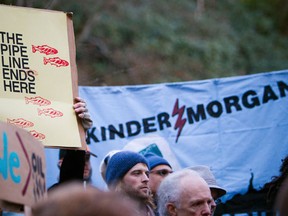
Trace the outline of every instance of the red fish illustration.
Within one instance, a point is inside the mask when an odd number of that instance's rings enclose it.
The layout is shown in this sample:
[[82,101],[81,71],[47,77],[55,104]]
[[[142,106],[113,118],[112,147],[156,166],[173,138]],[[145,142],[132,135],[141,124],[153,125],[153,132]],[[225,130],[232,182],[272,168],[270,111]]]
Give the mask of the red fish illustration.
[[48,64],[46,63],[51,63],[49,64],[54,65],[58,67],[64,66],[64,67],[69,65],[68,61],[62,59],[58,57],[50,58],[45,58],[44,56],[44,65]]
[[59,117],[63,116],[63,113],[59,111],[55,110],[52,108],[49,108],[45,109],[38,109],[38,114],[39,116],[43,114],[47,116],[50,116],[52,118]]
[[38,140],[43,140],[47,137],[45,135],[34,130],[30,131],[29,131],[31,135],[37,139]]
[[17,118],[19,119],[7,119],[7,122],[11,124],[13,124],[21,128],[26,128],[35,126],[33,125],[35,124],[31,122],[22,118]]
[[26,104],[31,103],[35,105],[44,106],[50,105],[51,103],[52,102],[48,100],[39,96],[35,96],[37,97],[29,97],[31,98],[25,97]]
[[58,53],[58,50],[54,48],[47,45],[43,45],[39,46],[32,45],[32,51],[34,54],[37,50],[38,51],[41,53],[48,55],[53,55]]

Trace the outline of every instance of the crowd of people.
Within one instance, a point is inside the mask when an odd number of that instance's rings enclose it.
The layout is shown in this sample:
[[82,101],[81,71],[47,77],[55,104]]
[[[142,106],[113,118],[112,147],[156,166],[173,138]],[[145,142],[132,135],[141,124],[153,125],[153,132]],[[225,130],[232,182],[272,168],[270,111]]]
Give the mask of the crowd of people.
[[[60,170],[59,181],[48,189],[48,197],[33,205],[29,214],[33,216],[106,216],[122,215],[131,216],[210,216],[214,214],[219,199],[226,194],[226,190],[218,185],[214,175],[208,166],[201,165],[189,167],[179,170],[175,170],[165,158],[152,152],[143,154],[137,152],[126,150],[115,150],[108,153],[102,160],[100,167],[101,176],[107,185],[108,190],[101,190],[88,183],[91,181],[91,168],[89,151],[79,150],[65,150],[64,154],[59,157],[59,166]],[[81,98],[77,98],[74,107],[75,112],[82,121],[84,128],[87,129],[92,126],[92,121],[88,112],[85,101]],[[286,203],[288,191],[288,180],[286,180],[281,187],[283,188],[277,197],[277,204],[275,207],[281,216],[287,215],[288,212]]]

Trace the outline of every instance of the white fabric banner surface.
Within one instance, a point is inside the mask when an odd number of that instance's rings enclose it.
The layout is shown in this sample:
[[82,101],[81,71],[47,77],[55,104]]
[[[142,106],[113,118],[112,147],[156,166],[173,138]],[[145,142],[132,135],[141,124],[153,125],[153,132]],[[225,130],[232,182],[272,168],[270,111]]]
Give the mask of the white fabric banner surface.
[[[154,84],[152,85],[89,87],[80,86],[79,90],[80,96],[86,100],[88,108],[95,125],[88,131],[87,142],[91,151],[99,156],[92,159],[93,173],[93,184],[98,187],[105,188],[99,169],[100,162],[109,151],[114,150],[127,149],[142,152],[151,151],[166,158],[171,164],[175,170],[196,165],[206,165],[211,168],[219,184],[227,190],[226,199],[238,193],[245,193],[252,181],[254,189],[259,190],[274,176],[279,175],[279,169],[283,158],[287,157],[288,149],[288,71],[278,71],[252,75],[187,82]],[[50,177],[47,181],[49,185],[55,183],[59,171],[56,166],[48,164],[47,172]],[[46,149],[47,158],[52,158],[57,161],[57,157],[51,149]]]

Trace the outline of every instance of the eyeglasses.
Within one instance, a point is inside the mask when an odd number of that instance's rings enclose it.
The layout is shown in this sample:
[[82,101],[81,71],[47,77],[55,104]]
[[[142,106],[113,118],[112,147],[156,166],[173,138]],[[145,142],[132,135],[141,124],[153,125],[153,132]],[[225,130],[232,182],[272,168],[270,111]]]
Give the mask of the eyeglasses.
[[166,175],[170,174],[174,172],[169,170],[163,169],[161,170],[156,170],[150,171],[150,174],[156,174],[162,176],[168,176]]

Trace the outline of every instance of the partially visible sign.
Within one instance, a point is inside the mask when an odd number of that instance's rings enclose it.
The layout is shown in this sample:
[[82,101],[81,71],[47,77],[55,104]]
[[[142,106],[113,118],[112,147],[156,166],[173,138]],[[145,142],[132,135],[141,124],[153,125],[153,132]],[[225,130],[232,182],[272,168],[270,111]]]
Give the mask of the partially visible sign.
[[[5,208],[8,206],[24,206],[22,205],[30,206],[47,195],[46,186],[46,167],[44,150],[44,146],[38,141],[28,132],[15,126],[6,123],[0,122],[0,186],[1,190],[0,197],[0,206]],[[10,202],[14,205],[9,205]]]
[[29,131],[32,135],[46,146],[57,147],[86,147],[84,131],[77,118],[73,109],[74,97],[78,95],[77,71],[75,53],[75,44],[72,20],[71,15],[63,12],[11,6],[0,5],[0,101],[1,105],[0,112],[0,120],[14,125]]

